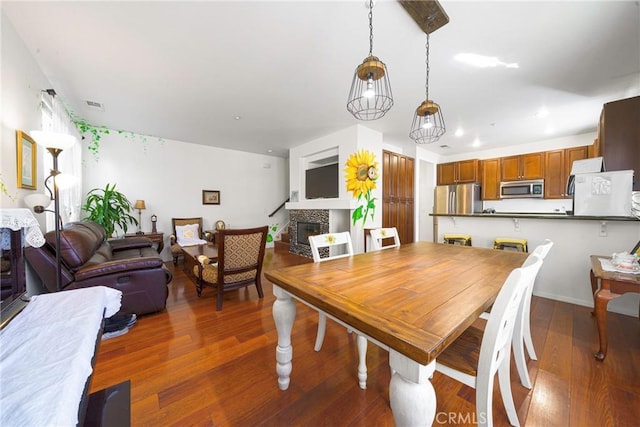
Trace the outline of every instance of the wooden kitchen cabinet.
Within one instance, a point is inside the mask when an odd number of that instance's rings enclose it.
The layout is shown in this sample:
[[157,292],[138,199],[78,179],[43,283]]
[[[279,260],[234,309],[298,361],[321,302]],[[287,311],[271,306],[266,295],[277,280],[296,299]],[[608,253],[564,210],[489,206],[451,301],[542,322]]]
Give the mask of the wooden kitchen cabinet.
[[501,158],[495,158],[493,159],[485,159],[480,162],[481,178],[481,184],[482,200],[499,200],[500,196]]
[[600,143],[598,138],[596,138],[593,144],[589,146],[588,147],[588,158],[590,158],[601,157],[602,155]]
[[402,243],[414,242],[414,159],[403,155],[383,150],[382,175],[382,227],[396,227],[398,232],[399,238]]
[[512,181],[536,179],[544,178],[544,153],[542,152],[513,156],[503,157],[501,163],[501,181]]
[[567,185],[573,162],[577,160],[587,159],[588,155],[589,146],[581,146],[564,149],[544,152],[545,161],[544,168],[545,187],[544,194],[545,199],[551,199],[570,198],[571,196],[567,194]]
[[473,183],[478,182],[479,170],[479,159],[471,159],[469,160],[439,164],[437,166],[437,184],[442,185],[462,183]]
[[598,141],[600,145],[600,150],[604,158],[605,167],[607,171],[626,170],[634,170],[635,176],[633,190],[640,191],[640,135],[640,96],[615,101],[604,104],[598,128]]

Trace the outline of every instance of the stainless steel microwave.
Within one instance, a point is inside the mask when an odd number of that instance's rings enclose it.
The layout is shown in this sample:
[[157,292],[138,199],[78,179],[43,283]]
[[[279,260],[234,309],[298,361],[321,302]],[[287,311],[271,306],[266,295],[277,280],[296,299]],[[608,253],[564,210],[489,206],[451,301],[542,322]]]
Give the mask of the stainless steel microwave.
[[500,187],[500,195],[501,199],[516,198],[544,198],[544,179],[537,179],[539,180],[517,181],[513,181],[501,182]]

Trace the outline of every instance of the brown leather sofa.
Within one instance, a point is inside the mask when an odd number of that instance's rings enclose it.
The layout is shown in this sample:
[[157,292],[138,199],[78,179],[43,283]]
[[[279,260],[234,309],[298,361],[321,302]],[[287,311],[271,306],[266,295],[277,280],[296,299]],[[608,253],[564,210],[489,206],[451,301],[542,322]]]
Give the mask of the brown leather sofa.
[[[172,279],[172,274],[166,267],[149,239],[142,237],[106,240],[104,229],[97,223],[90,221],[83,221],[66,224],[61,232],[60,239],[62,267],[62,290],[66,290],[103,285],[123,291],[121,311],[141,315],[159,311],[165,308],[168,295],[167,285]],[[39,248],[29,247],[25,249],[25,258],[49,291],[56,292],[55,232],[51,231],[45,234],[46,244]]]

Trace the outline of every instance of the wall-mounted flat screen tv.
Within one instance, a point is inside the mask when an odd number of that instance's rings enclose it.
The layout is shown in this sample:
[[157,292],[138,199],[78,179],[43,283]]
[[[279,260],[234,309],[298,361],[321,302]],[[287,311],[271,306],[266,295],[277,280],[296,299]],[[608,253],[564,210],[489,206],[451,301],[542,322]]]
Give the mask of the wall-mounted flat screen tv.
[[307,199],[328,198],[339,198],[339,176],[338,165],[337,163],[306,170],[305,177],[305,196]]

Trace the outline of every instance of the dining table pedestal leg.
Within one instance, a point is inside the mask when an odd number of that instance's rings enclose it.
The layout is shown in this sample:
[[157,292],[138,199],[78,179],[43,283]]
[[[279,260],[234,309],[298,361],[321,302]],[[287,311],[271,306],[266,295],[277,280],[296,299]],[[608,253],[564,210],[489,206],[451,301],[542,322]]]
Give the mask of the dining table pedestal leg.
[[276,371],[278,375],[278,385],[281,390],[287,390],[290,382],[290,375],[292,371],[292,359],[293,351],[291,343],[291,333],[296,313],[296,307],[291,295],[286,292],[274,284],[273,289],[276,300],[273,305],[272,312],[278,336],[278,343],[276,349]]
[[357,333],[357,345],[359,362],[358,365],[358,373],[359,387],[362,389],[366,389],[367,375],[366,357],[367,347],[367,338]]
[[389,388],[390,404],[396,426],[432,426],[435,417],[436,407],[436,395],[430,380],[435,370],[435,360],[426,365],[422,365],[390,348],[389,360],[390,366],[393,373]]

